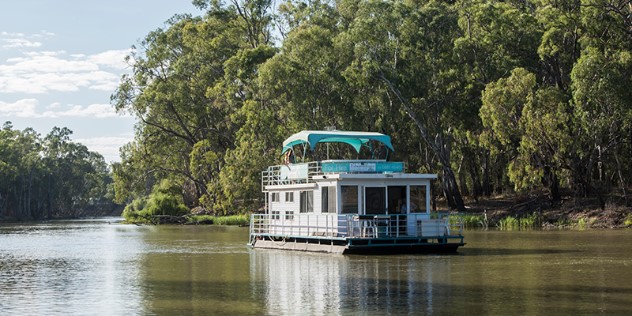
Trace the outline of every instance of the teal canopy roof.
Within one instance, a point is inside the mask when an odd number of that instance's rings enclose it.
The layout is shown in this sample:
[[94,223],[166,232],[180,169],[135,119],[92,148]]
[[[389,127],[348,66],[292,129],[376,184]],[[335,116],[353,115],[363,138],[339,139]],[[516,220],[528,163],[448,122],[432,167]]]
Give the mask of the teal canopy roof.
[[360,152],[361,146],[372,140],[377,141],[383,144],[392,151],[394,151],[390,136],[379,133],[373,132],[338,131],[301,131],[287,138],[283,143],[283,154],[297,144],[309,144],[312,151],[315,149],[317,143],[345,143],[354,147],[357,152]]

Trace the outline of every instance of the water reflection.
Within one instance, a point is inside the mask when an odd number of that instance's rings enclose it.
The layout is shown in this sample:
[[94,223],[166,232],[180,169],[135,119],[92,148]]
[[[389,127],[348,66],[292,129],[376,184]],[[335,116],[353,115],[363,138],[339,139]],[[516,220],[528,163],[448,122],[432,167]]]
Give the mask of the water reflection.
[[451,256],[406,256],[386,257],[334,256],[327,254],[315,254],[268,250],[260,251],[252,251],[250,257],[250,266],[251,280],[263,280],[267,314],[275,315],[318,314],[344,314],[358,312],[368,313],[415,314],[422,312],[430,314],[434,312],[435,297],[448,298],[452,295],[452,287],[442,287],[433,285],[438,281],[450,284],[451,266],[447,263],[452,260]]
[[72,225],[53,223],[26,226],[20,225],[1,227],[0,232],[0,307],[3,314],[84,314],[128,314],[134,310],[129,304],[135,304],[139,299],[138,271],[134,267],[133,263],[137,258],[134,232],[129,230],[123,232],[110,229],[98,222]]
[[247,232],[244,228],[203,226],[195,227],[172,227],[164,226],[144,235],[144,239],[147,250],[138,267],[142,275],[143,288],[142,290],[146,313],[167,315],[190,314],[211,315],[215,314],[244,315],[259,315],[262,309],[259,298],[251,294],[248,270]]
[[632,308],[632,251],[628,246],[632,241],[632,231],[588,231],[584,232],[544,231],[519,232],[471,231],[466,233],[468,245],[456,255],[348,256],[267,250],[251,250],[245,246],[248,235],[247,228],[200,226],[142,226],[110,224],[105,221],[72,221],[0,226],[0,314],[5,315],[59,314],[88,315],[220,314],[259,315],[315,315],[395,314],[399,315],[490,314],[628,314]]

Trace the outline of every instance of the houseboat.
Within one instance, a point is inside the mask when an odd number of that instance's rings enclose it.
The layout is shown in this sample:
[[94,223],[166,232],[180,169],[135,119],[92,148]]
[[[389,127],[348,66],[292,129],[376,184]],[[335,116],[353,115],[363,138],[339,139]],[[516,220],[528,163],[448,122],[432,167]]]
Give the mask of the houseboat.
[[[373,132],[329,131],[302,131],[287,138],[283,143],[284,164],[269,167],[261,173],[262,190],[265,195],[265,213],[251,215],[249,245],[255,248],[281,249],[349,254],[354,253],[387,253],[456,252],[457,248],[464,245],[461,225],[431,211],[431,181],[438,177],[434,174],[406,173],[404,163],[389,161],[388,157],[394,150],[390,136]],[[348,159],[329,159],[330,153],[336,154]]]

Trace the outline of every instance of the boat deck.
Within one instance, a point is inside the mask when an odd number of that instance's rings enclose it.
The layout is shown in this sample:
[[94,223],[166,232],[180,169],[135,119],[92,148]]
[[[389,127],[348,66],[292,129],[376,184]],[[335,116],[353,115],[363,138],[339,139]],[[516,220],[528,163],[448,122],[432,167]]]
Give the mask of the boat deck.
[[[410,253],[431,252],[436,253],[455,252],[459,246],[463,246],[462,225],[454,225],[453,234],[444,231],[447,219],[429,219],[421,220],[422,216],[400,215],[361,217],[357,215],[328,216],[318,215],[304,215],[302,219],[293,217],[292,222],[266,215],[253,215],[251,219],[251,231],[249,245],[255,248],[282,249],[337,253]],[[403,222],[411,221],[417,224],[415,228],[409,230]]]
[[452,253],[457,251],[458,247],[465,245],[462,235],[446,236],[441,238],[433,237],[403,237],[391,238],[387,237],[381,238],[358,238],[324,237],[284,236],[275,236],[263,234],[254,237],[251,241],[250,246],[257,248],[310,251],[311,252],[322,252],[348,254],[369,254],[392,253],[423,253],[427,252],[438,253]]

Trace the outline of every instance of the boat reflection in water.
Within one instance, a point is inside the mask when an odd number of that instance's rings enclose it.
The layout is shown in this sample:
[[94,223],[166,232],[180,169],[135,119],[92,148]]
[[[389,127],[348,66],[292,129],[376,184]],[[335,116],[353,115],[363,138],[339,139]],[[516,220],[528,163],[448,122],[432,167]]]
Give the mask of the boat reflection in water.
[[376,312],[392,314],[433,314],[435,296],[440,296],[442,302],[450,301],[451,286],[442,286],[449,283],[451,266],[445,262],[448,256],[357,256],[330,255],[274,250],[257,250],[250,253],[250,279],[263,281],[263,285],[251,286],[252,289],[263,289],[266,309],[265,314],[278,315],[321,314],[345,314],[357,312],[369,313]]

